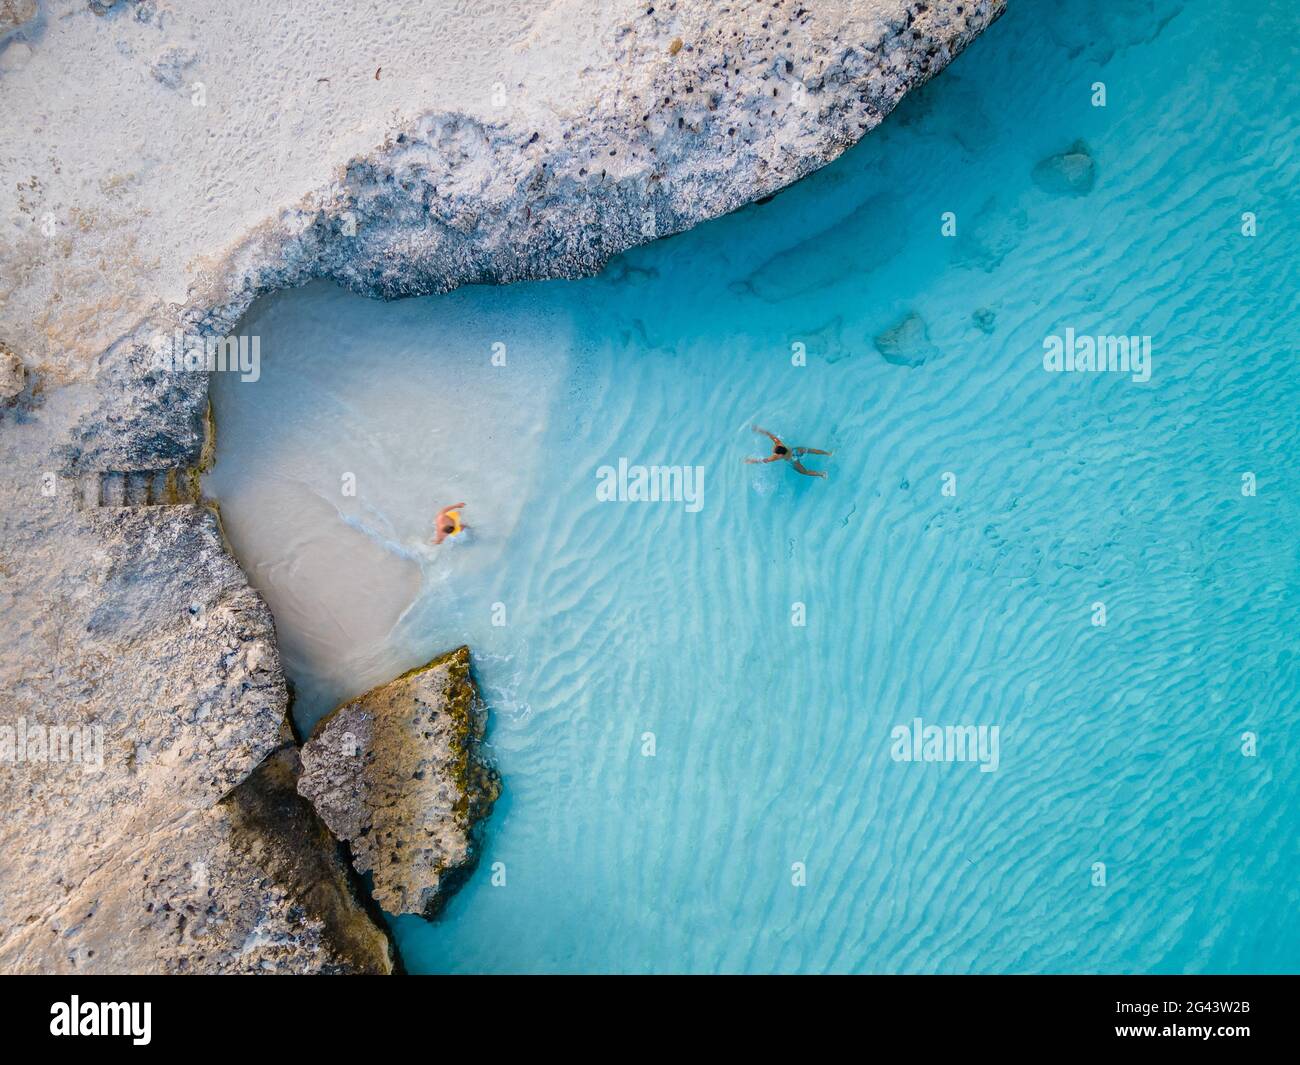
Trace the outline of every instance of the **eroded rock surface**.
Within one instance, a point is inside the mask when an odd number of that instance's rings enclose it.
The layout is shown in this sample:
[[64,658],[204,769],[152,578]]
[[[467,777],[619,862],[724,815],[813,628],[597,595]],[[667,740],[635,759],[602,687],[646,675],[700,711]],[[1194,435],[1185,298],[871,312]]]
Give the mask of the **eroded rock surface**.
[[[102,896],[77,937],[78,971],[119,970],[127,962],[131,970],[179,973],[391,974],[395,960],[388,936],[364,904],[337,843],[311,807],[297,792],[298,751],[290,736],[286,741],[220,803],[149,834],[138,858],[105,874]],[[105,937],[124,925],[138,929],[125,959],[122,946]],[[138,894],[122,895],[119,885],[139,882]]]
[[328,832],[294,789],[295,751],[285,747],[286,693],[269,613],[224,549],[214,515],[203,506],[87,507],[70,503],[74,486],[31,471],[22,496],[0,495],[0,610],[8,630],[0,651],[5,703],[0,714],[0,887],[0,972],[105,972],[388,971],[393,964],[385,935],[352,892],[347,871]]
[[373,897],[386,912],[434,915],[478,860],[477,830],[500,792],[499,778],[480,753],[487,718],[471,674],[469,648],[463,646],[342,706],[322,720],[302,750],[303,771],[297,790],[309,799],[330,829],[349,844],[357,871],[373,873]]

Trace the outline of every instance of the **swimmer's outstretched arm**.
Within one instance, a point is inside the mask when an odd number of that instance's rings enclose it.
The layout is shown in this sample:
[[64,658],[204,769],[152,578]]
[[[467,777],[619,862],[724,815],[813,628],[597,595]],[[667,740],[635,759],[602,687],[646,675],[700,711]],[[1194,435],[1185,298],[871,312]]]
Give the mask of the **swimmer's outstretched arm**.
[[772,455],[761,459],[749,458],[744,460],[746,464],[764,464],[776,461],[783,456]]
[[817,477],[826,478],[827,474],[823,472],[809,470],[796,460],[792,459],[791,464],[799,473],[810,476]]

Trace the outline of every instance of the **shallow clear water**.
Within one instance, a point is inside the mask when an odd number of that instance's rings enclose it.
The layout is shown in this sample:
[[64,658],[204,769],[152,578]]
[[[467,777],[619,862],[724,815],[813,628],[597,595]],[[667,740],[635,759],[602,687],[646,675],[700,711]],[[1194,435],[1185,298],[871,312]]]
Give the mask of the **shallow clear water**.
[[[1293,457],[1300,439],[1296,254],[1300,10],[1286,3],[1012,3],[1013,12],[844,159],[768,203],[621,257],[599,279],[478,289],[385,307],[320,285],[261,301],[240,329],[263,337],[260,382],[215,381],[219,461],[208,481],[241,561],[272,604],[304,727],[339,701],[461,642],[469,642],[492,711],[491,750],[506,786],[488,827],[482,866],[438,922],[394,921],[406,965],[414,971],[1294,971],[1300,962],[1298,841],[1300,561]],[[1045,373],[1042,339],[1065,331],[1152,336],[1152,378]],[[890,730],[914,720],[1000,727],[999,767],[895,761]],[[597,467],[628,462],[704,467],[703,505],[597,501]],[[825,482],[741,460],[764,452],[752,421],[800,445],[834,449]],[[1034,180],[1035,165],[1082,139],[1096,163],[1095,188],[1075,197]],[[422,544],[437,506],[464,498],[472,539],[437,549]],[[872,340],[914,311],[926,322],[929,347],[886,360]],[[942,212],[957,213],[957,237],[941,237]],[[1106,82],[1107,107],[1090,105],[1093,82]],[[1241,235],[1245,211],[1258,214],[1258,236]]]

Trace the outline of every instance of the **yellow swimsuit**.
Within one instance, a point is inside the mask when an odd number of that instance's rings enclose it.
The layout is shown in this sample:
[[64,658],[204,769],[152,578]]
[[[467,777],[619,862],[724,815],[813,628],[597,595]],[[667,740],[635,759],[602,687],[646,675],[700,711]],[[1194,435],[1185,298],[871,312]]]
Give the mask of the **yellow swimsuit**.
[[463,529],[460,519],[459,511],[453,510],[447,512],[446,516],[451,519],[452,525],[452,529],[449,535],[454,536],[459,534]]

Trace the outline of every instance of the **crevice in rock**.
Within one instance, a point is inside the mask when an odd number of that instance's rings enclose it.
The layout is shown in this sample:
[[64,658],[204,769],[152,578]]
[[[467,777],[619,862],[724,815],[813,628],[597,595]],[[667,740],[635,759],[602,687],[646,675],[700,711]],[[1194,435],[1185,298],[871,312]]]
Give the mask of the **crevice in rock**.
[[153,471],[87,471],[78,477],[77,497],[84,507],[119,507],[192,505],[202,501],[199,486],[200,471],[196,466]]

